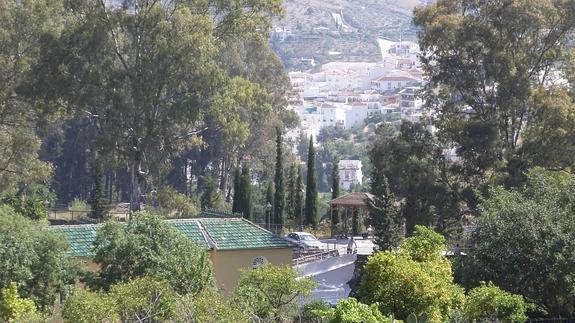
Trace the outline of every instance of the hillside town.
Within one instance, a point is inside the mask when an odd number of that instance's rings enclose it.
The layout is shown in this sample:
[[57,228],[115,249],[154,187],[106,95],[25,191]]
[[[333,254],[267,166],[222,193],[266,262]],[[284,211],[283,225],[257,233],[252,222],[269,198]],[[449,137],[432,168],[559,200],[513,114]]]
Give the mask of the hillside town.
[[400,124],[402,120],[418,122],[423,118],[429,117],[431,112],[423,109],[423,101],[418,94],[425,82],[418,58],[419,48],[416,43],[405,41],[394,42],[381,39],[380,43],[382,59],[378,63],[358,62],[332,62],[324,64],[319,72],[288,72],[292,89],[288,97],[290,106],[300,118],[301,122],[299,130],[308,135],[318,136],[321,127],[336,126],[348,129],[361,125],[369,118],[375,118],[393,124]]

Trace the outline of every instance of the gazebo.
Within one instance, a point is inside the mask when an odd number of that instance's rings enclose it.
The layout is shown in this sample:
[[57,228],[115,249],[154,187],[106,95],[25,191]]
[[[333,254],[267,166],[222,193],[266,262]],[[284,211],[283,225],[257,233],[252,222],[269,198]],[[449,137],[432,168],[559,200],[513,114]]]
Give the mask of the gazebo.
[[[366,192],[353,192],[337,198],[330,201],[330,217],[332,221],[332,237],[333,235],[333,215],[334,211],[343,211],[340,215],[344,228],[344,233],[346,236],[348,232],[349,212],[351,210],[352,218],[357,211],[357,217],[358,231],[363,221],[361,221],[369,211],[368,200],[373,200],[373,195]],[[359,232],[352,232],[352,234],[358,234]]]

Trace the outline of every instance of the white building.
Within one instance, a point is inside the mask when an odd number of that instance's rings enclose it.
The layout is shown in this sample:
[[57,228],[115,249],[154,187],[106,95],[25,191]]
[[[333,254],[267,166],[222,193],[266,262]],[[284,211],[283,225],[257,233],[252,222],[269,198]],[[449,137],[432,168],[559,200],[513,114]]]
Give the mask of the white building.
[[362,164],[360,160],[340,160],[338,164],[339,170],[339,186],[343,189],[348,190],[354,186],[362,184],[363,177],[362,170]]
[[413,109],[418,110],[422,108],[423,102],[422,98],[420,97],[421,87],[407,87],[399,91],[399,104],[400,108],[405,109]]

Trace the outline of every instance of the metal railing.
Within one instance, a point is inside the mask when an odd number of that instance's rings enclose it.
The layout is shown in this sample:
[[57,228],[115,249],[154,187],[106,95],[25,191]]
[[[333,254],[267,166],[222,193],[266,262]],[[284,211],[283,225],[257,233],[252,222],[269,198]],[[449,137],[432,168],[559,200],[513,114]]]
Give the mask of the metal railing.
[[309,254],[307,255],[292,259],[292,266],[296,266],[314,261],[325,259],[332,257],[339,256],[339,252],[336,248],[335,250],[331,250]]

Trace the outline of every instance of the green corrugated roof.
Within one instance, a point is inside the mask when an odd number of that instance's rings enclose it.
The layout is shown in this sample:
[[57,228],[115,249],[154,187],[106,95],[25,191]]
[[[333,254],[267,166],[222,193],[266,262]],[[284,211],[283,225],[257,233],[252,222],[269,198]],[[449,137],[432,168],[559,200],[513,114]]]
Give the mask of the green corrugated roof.
[[200,246],[206,249],[211,249],[211,246],[206,239],[203,234],[198,222],[198,219],[182,219],[180,220],[167,220],[167,222],[186,237],[196,243]]
[[292,246],[286,240],[244,219],[240,218],[228,218],[224,219],[216,218],[205,218],[200,220],[213,242],[215,242],[217,250],[250,249],[275,248],[286,248]]
[[[226,250],[249,249],[282,248],[288,248],[292,245],[284,239],[242,218],[195,218],[193,219],[185,219],[167,220],[168,223],[189,239],[207,249]],[[95,239],[97,229],[102,226],[101,224],[91,225],[67,225],[51,226],[47,228],[64,236],[68,241],[70,247],[68,254],[79,257],[86,256],[92,256],[92,246]]]
[[62,235],[67,239],[69,246],[68,254],[74,256],[80,257],[85,256],[92,256],[92,246],[96,236],[97,229],[103,225],[85,224],[87,225],[70,225],[52,226],[48,228]]

